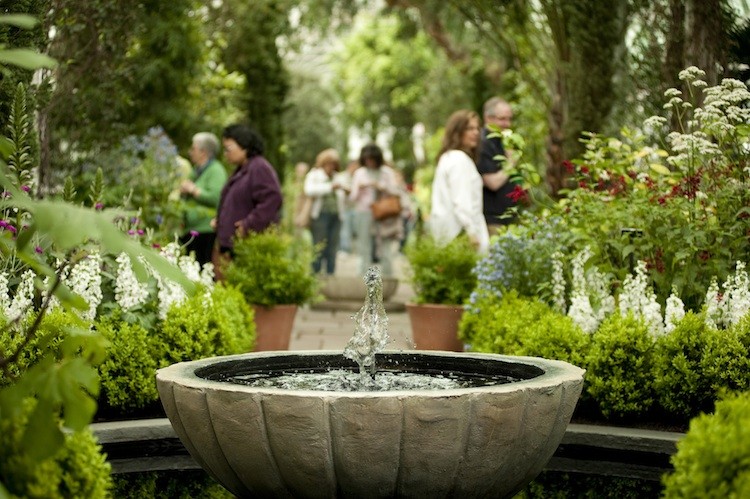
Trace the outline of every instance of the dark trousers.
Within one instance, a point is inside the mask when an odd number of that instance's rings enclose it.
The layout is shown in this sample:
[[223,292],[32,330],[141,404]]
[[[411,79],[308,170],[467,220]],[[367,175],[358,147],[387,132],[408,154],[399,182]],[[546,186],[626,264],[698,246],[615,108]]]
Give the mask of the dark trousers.
[[322,266],[322,262],[325,258],[326,264],[326,273],[330,275],[335,273],[336,255],[338,249],[341,223],[337,212],[321,212],[317,218],[311,220],[310,228],[314,244],[320,251],[313,262],[313,271],[316,273],[320,272]]
[[191,238],[190,234],[183,235],[180,239],[181,244],[185,247],[187,253],[194,252],[197,263],[198,261],[202,265],[212,261],[212,252],[216,236],[215,233],[200,233],[196,236]]

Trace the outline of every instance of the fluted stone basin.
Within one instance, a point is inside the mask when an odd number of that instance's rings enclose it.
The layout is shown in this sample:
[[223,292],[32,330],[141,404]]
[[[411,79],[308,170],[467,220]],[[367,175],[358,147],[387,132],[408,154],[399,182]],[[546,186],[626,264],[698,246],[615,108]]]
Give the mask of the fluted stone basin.
[[567,363],[537,358],[470,353],[434,352],[384,353],[377,356],[378,367],[423,373],[449,372],[480,376],[508,375],[521,380],[499,385],[443,390],[422,390],[333,392],[260,388],[220,381],[228,376],[259,372],[319,371],[355,366],[338,352],[264,352],[212,358],[176,364],[158,371],[157,382],[162,404],[176,432],[195,460],[230,491],[241,497],[511,497],[541,471],[561,441],[581,391],[584,371]]

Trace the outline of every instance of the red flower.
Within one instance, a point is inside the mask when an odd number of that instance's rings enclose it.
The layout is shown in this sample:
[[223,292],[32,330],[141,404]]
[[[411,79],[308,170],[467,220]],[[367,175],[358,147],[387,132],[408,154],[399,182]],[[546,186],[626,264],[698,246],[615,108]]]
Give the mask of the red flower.
[[567,173],[569,174],[573,174],[575,170],[575,166],[572,162],[568,160],[563,160],[562,165]]
[[507,194],[507,197],[511,198],[516,204],[520,201],[527,201],[527,191],[520,186],[515,184],[513,191]]
[[580,169],[581,173],[585,175],[588,175],[590,171],[588,167],[586,166],[582,166]]

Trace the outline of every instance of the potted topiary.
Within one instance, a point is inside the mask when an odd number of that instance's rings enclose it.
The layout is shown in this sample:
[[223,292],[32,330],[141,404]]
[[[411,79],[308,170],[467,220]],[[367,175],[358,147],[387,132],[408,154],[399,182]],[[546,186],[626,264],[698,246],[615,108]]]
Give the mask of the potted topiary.
[[422,235],[407,245],[405,252],[411,271],[411,281],[416,294],[415,302],[406,304],[411,324],[414,344],[417,349],[463,351],[463,345],[458,336],[458,323],[463,313],[463,305],[475,288],[477,280],[475,275],[472,271],[478,260],[478,254],[466,236],[460,236],[447,244],[441,244],[429,235]]
[[250,233],[246,236],[237,240],[234,247],[234,256],[224,274],[226,282],[238,288],[243,294],[248,304],[252,305],[255,313],[256,335],[255,351],[284,350],[288,348],[295,317],[298,306],[307,303],[317,296],[317,281],[312,273],[313,250],[310,244],[299,238],[294,238],[274,226],[260,233]]

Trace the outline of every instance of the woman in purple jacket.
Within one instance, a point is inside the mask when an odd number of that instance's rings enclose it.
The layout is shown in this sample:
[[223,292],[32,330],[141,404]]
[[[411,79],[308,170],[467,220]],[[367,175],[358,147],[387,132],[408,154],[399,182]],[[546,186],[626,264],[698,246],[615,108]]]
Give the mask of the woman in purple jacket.
[[274,169],[263,156],[263,141],[255,131],[245,125],[233,124],[224,129],[222,136],[225,159],[230,164],[236,165],[236,169],[223,188],[217,212],[216,233],[220,254],[232,256],[235,237],[243,237],[248,231],[261,232],[272,224],[279,222],[282,197],[279,179]]

